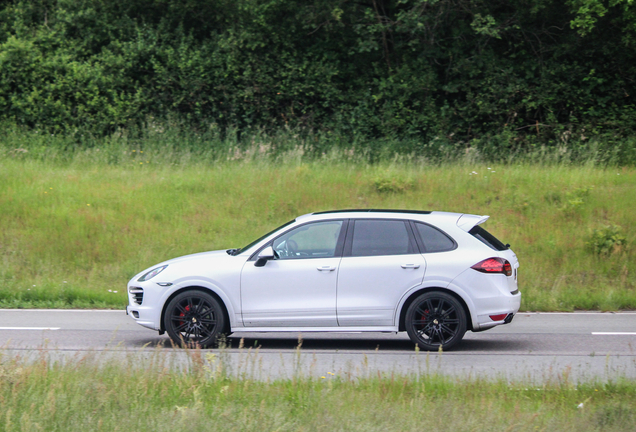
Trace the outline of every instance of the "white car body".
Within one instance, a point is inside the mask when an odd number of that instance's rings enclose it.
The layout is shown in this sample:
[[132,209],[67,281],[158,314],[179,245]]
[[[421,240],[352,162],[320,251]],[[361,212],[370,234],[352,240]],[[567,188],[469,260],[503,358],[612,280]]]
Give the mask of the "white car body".
[[[497,250],[468,232],[476,226],[486,221],[489,217],[455,213],[366,210],[317,213],[301,216],[238,252],[221,250],[185,256],[166,261],[141,272],[128,282],[129,304],[126,311],[140,325],[163,333],[166,328],[165,308],[176,295],[193,289],[211,294],[223,309],[225,333],[293,331],[300,332],[397,332],[405,330],[405,318],[410,302],[426,291],[443,292],[458,300],[464,310],[466,318],[465,330],[481,331],[509,322],[519,309],[521,297],[517,284],[518,259],[508,247]],[[389,227],[405,226],[411,242],[418,238],[412,250],[394,254],[375,255],[374,249],[365,257],[364,246],[354,246],[351,239],[354,223],[359,236],[367,235],[364,230],[373,228],[377,221],[394,221]],[[334,253],[329,251],[304,254],[293,249],[293,236],[280,240],[301,225],[294,233],[311,229],[329,232],[333,230],[339,241]],[[417,237],[420,229],[427,231],[431,226],[446,235],[454,244],[453,249],[428,253],[421,237]],[[474,270],[473,265],[494,257],[509,263],[512,270],[510,276],[500,273],[490,274]],[[267,254],[271,246],[282,248],[278,252],[259,261],[259,254]],[[369,239],[361,237],[357,244],[379,242],[374,233]],[[142,280],[146,274],[166,266],[148,280]]]

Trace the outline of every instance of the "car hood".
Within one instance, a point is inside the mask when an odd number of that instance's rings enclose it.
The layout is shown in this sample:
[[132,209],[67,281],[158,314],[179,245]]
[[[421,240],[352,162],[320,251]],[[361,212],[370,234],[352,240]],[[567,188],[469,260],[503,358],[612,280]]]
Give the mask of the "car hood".
[[[150,271],[161,266],[168,265],[171,270],[178,266],[194,264],[201,261],[209,262],[211,260],[218,262],[223,259],[231,259],[232,257],[224,250],[217,250],[186,255],[178,257],[159,263],[148,268],[133,277],[131,281],[135,281]],[[164,274],[165,277],[168,274]]]
[[224,250],[213,251],[203,252],[177,257],[161,263],[156,266],[163,265],[167,265],[174,264],[185,261],[189,261],[202,259],[213,258],[218,256],[227,257],[230,255]]

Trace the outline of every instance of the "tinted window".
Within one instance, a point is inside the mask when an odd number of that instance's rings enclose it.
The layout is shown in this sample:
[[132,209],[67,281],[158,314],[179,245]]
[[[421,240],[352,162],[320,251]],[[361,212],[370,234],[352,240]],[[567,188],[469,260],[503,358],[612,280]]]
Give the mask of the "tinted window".
[[415,225],[425,248],[425,252],[429,253],[447,251],[454,249],[455,247],[454,241],[448,237],[448,236],[432,226],[420,223],[415,223]]
[[405,222],[401,221],[385,220],[356,220],[354,226],[351,255],[354,256],[364,256],[395,255],[413,253],[414,249],[411,243]]
[[509,247],[503,243],[483,228],[479,226],[475,226],[468,232],[472,235],[491,248],[498,251],[503,251],[509,249]]
[[342,227],[343,221],[327,221],[308,224],[296,228],[274,240],[273,245],[274,250],[278,253],[280,259],[314,258],[321,257],[334,257],[339,235]]

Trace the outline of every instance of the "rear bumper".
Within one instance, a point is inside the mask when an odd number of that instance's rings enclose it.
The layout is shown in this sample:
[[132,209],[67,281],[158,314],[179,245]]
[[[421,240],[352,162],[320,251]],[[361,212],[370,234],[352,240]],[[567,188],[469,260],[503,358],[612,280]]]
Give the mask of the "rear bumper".
[[[497,326],[510,323],[519,310],[521,299],[521,293],[517,292],[518,293],[506,296],[495,302],[490,301],[487,310],[481,309],[482,314],[478,315],[476,320],[477,322],[473,322],[473,331],[476,332],[487,330]],[[503,315],[505,318],[495,321],[490,317],[494,315]]]

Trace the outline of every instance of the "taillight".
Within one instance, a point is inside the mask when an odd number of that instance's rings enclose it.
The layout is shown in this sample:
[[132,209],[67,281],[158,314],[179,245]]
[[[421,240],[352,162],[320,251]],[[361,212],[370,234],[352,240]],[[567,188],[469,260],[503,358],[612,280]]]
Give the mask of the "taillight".
[[478,271],[483,273],[498,274],[504,274],[507,276],[512,276],[512,267],[510,263],[506,260],[502,258],[488,258],[472,266],[471,268]]

